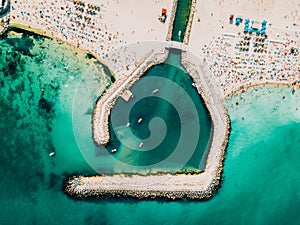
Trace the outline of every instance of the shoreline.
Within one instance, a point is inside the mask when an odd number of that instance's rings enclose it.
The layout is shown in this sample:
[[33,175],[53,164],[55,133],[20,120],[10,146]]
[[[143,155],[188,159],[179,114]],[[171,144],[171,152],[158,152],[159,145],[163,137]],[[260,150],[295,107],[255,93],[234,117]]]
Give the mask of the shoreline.
[[[272,82],[266,81],[261,81],[263,82],[251,83],[247,83],[238,87],[233,90],[230,91],[230,93],[227,93],[224,98],[225,100],[232,97],[232,96],[236,94],[240,91],[244,89],[252,88],[257,87],[270,85],[271,86],[281,86],[292,87],[292,83],[287,81],[270,81]],[[300,88],[300,83],[296,83],[296,87]],[[297,91],[296,92],[297,94]]]
[[75,44],[64,39],[56,35],[52,34],[49,33],[39,28],[34,28],[27,24],[24,24],[16,22],[16,20],[12,19],[11,18],[8,29],[6,32],[12,31],[16,32],[20,31],[24,31],[24,33],[28,33],[33,35],[37,35],[41,36],[45,38],[49,38],[56,41],[65,43],[71,48],[80,53],[85,57],[88,54],[92,55],[98,63],[99,63],[103,66],[104,66],[109,69],[110,74],[105,74],[110,77],[112,76],[114,79],[116,78],[114,73],[113,72],[109,67],[97,54],[90,50],[86,49],[83,47],[79,45],[75,45]]

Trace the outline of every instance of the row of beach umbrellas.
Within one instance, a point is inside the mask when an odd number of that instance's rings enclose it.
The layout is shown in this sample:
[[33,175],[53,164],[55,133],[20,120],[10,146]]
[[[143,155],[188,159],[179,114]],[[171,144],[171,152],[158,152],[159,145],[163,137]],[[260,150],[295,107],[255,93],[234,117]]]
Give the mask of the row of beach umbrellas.
[[[250,20],[248,19],[246,19],[245,22],[244,32],[247,33],[249,32],[251,34],[255,32],[258,35],[265,35],[266,33],[266,27],[267,21],[265,20],[262,21],[262,28],[260,29],[255,29],[251,26],[250,28]],[[254,22],[255,21],[251,21],[252,26]]]

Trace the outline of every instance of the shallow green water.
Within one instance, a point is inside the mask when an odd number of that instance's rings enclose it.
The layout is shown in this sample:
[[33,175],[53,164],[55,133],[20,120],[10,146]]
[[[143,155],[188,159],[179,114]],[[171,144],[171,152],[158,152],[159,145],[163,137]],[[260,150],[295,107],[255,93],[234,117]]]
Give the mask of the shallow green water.
[[[93,202],[73,201],[61,192],[62,182],[66,173],[81,172],[94,173],[83,158],[77,144],[89,138],[86,132],[90,124],[90,115],[87,111],[91,106],[91,102],[86,102],[86,98],[93,99],[99,92],[88,96],[82,95],[94,87],[97,91],[102,81],[98,79],[81,79],[81,75],[89,70],[89,61],[78,59],[74,53],[64,46],[46,39],[35,39],[31,45],[26,37],[22,39],[1,40],[0,66],[1,86],[1,127],[0,134],[1,151],[0,224],[176,224],[281,224],[299,224],[300,192],[299,170],[300,146],[300,91],[292,96],[290,88],[276,87],[263,87],[247,90],[243,99],[238,95],[228,100],[227,104],[232,122],[232,131],[226,157],[223,177],[224,181],[222,187],[212,200],[205,202],[161,202],[153,201],[109,200]],[[39,88],[45,88],[44,98],[53,106],[47,114],[47,104],[38,104],[42,94]],[[74,98],[81,105],[82,111],[72,112]],[[16,59],[11,66],[11,72],[4,69],[12,56]],[[15,43],[28,41],[24,50]],[[54,149],[56,153],[55,157],[49,157],[48,153]],[[79,84],[90,84],[80,88],[76,89]],[[74,120],[78,120],[78,124],[74,124]],[[68,70],[63,69],[67,66]]]
[[184,38],[186,28],[189,17],[190,11],[191,0],[178,0],[176,14],[173,25],[172,38],[173,41],[183,42],[183,38]]
[[[193,81],[181,66],[175,66],[180,64],[180,52],[170,52],[168,59],[162,64],[156,65],[146,72],[141,81],[139,81],[130,89],[135,97],[127,102],[119,98],[112,111],[112,115],[110,119],[110,136],[112,137],[108,146],[109,149],[117,148],[118,152],[112,155],[121,161],[136,166],[150,166],[152,171],[162,170],[160,171],[176,172],[183,168],[193,168],[204,170],[206,158],[206,153],[209,148],[212,129],[212,121],[206,108],[196,89],[192,85]],[[152,119],[158,117],[163,120],[166,125],[166,132],[164,126],[157,121],[153,122]],[[172,159],[167,158],[174,152],[178,153]],[[157,136],[147,141],[143,141],[151,135]],[[130,111],[128,117],[124,116],[126,110]],[[130,128],[125,128],[127,122],[130,122]],[[154,89],[158,89],[158,93],[152,94]],[[143,119],[140,125],[138,122],[139,118]],[[139,148],[140,142],[143,142],[143,147]],[[162,162],[158,165],[153,165],[160,162]],[[148,126],[152,126],[151,131]],[[138,141],[136,137],[142,139]],[[135,98],[141,98],[136,101]]]

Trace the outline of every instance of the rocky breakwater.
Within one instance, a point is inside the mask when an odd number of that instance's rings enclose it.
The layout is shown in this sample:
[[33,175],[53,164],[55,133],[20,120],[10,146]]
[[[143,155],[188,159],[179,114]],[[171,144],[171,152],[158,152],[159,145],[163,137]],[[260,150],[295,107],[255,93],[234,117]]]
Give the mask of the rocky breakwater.
[[197,0],[192,0],[190,8],[190,13],[188,21],[186,28],[184,37],[183,42],[183,43],[187,45],[189,42],[189,41],[191,30],[192,25],[195,12],[196,8]]
[[88,177],[76,176],[69,178],[65,183],[64,190],[67,195],[75,199],[94,199],[123,197],[127,198],[146,199],[158,199],[173,200],[178,199],[201,200],[207,200],[211,198],[220,183],[216,179],[208,183],[206,177],[201,174],[197,175],[185,174],[160,174],[144,176],[140,175],[108,175]]
[[165,61],[168,55],[168,52],[165,48],[164,52],[155,52],[152,50],[148,53],[145,56],[141,61],[136,64],[137,66],[135,70],[127,77],[116,81],[97,101],[95,107],[94,106],[92,125],[93,123],[93,138],[96,144],[101,145],[106,145],[109,141],[110,138],[109,133],[109,118],[110,112],[114,105],[117,99],[124,91],[128,89],[151,67],[156,64],[161,63]]
[[174,0],[173,3],[173,5],[170,18],[169,26],[166,40],[169,41],[172,39],[173,26],[176,14],[178,0]]
[[[223,168],[223,164],[225,153],[227,146],[230,129],[230,124],[228,115],[224,103],[222,92],[218,90],[213,81],[208,80],[214,78],[209,74],[203,73],[202,68],[190,62],[186,54],[187,53],[183,53],[182,59],[181,63],[194,80],[199,93],[203,98],[212,118],[214,130],[210,148],[207,159],[205,171],[199,174],[153,174],[149,175],[127,174],[103,175],[88,177],[78,176],[70,177],[65,183],[64,190],[66,194],[73,198],[78,199],[121,197],[143,199],[160,199],[173,200],[177,199],[204,200],[210,199],[221,185],[221,180]],[[142,72],[151,65],[167,56],[167,54],[161,54],[159,57],[144,64]]]
[[194,61],[194,63],[189,60],[188,52],[183,52],[182,57],[181,64],[190,75],[194,81],[198,92],[202,97],[209,112],[212,119],[213,125],[213,135],[206,163],[206,167],[203,173],[207,175],[211,180],[209,185],[207,186],[206,191],[208,193],[213,193],[220,187],[223,169],[223,165],[225,157],[225,152],[227,148],[230,131],[230,121],[227,110],[224,103],[224,97],[222,91],[218,86],[213,76],[203,69],[204,67],[203,63],[197,65]]

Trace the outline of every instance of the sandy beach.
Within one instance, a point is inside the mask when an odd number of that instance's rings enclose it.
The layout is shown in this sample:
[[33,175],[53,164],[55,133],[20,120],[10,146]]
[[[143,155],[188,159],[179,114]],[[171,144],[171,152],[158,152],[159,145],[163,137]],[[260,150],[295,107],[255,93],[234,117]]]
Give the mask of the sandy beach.
[[[202,59],[207,65],[215,76],[221,89],[222,87],[225,97],[243,88],[243,86],[260,85],[267,83],[276,83],[291,84],[295,82],[299,87],[300,75],[300,68],[299,53],[293,53],[291,49],[299,49],[300,43],[299,39],[300,33],[300,5],[298,1],[293,0],[285,2],[272,0],[262,1],[233,0],[229,1],[197,1],[197,5],[193,22],[189,46],[189,49]],[[257,21],[260,25],[265,19],[267,22],[266,37],[258,36],[255,34],[244,34],[244,22],[247,18],[251,21]],[[236,25],[235,23],[237,17],[243,20],[242,24]],[[233,24],[229,23],[229,15],[234,15]],[[257,46],[261,46],[261,51],[257,51]],[[246,39],[248,46],[243,46]]]
[[[287,82],[300,81],[300,68],[299,55],[285,55],[293,48],[300,48],[300,4],[295,0],[286,2],[271,0],[258,0],[254,1],[242,0],[221,1],[196,1],[192,11],[192,25],[188,45],[188,49],[204,61],[214,74],[219,85],[223,90],[225,96],[242,87],[251,83]],[[91,0],[84,1],[68,0],[35,1],[12,1],[11,6],[11,24],[20,24],[50,36],[57,38],[94,53],[98,59],[106,64],[115,72],[116,68],[116,60],[115,52],[119,52],[127,44],[145,41],[166,41],[168,32],[173,1],[159,0],[145,1],[137,3],[133,1],[125,2],[119,0],[95,2]],[[255,34],[251,34],[250,51],[242,52],[236,47],[246,38],[243,32],[245,19],[260,22],[267,20],[267,28],[263,54],[254,53],[252,45],[256,42]],[[127,65],[132,65],[140,59],[149,50],[147,49],[137,57],[136,50],[126,51]],[[162,23],[158,19],[163,7],[167,9],[168,15],[166,22]],[[235,20],[238,16],[243,20],[241,24],[235,26]],[[124,71],[115,74],[118,79],[125,76]],[[230,14],[234,15],[233,24],[228,23]],[[278,63],[281,65],[277,73]],[[131,67],[128,73],[132,72]]]
[[300,30],[300,3],[296,0],[283,1],[269,0],[230,0],[226,1],[222,0],[217,1],[197,1],[197,2],[190,40],[190,46],[199,49],[198,55],[201,55],[200,50],[204,45],[208,45],[211,40],[220,36],[224,33],[230,33],[237,34],[237,32],[242,31],[243,23],[238,27],[229,23],[229,15],[232,14],[236,16],[239,16],[244,19],[248,19],[258,21],[268,20],[268,25],[274,29],[268,29],[268,33],[271,39],[275,38],[277,31],[276,27],[280,31],[282,27],[281,33],[283,33],[287,30]]
[[168,29],[168,24],[170,17],[168,17],[165,23],[160,22],[158,18],[160,16],[162,8],[166,8],[168,12],[171,12],[172,6],[172,1],[163,0],[141,1],[138,4],[134,1],[125,2],[117,0],[96,2],[91,0],[83,1],[58,0],[42,1],[35,0],[31,1],[26,0],[24,1],[12,1],[10,14],[11,24],[17,24],[43,31],[44,35],[57,38],[92,52],[104,61],[110,51],[127,44],[143,40],[152,40],[165,41]]

